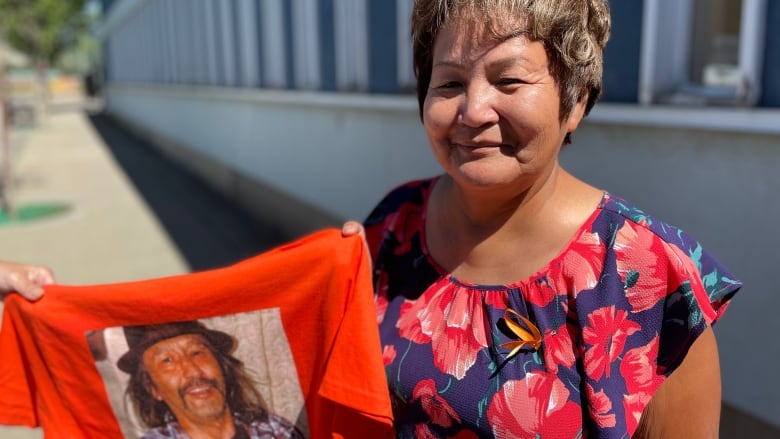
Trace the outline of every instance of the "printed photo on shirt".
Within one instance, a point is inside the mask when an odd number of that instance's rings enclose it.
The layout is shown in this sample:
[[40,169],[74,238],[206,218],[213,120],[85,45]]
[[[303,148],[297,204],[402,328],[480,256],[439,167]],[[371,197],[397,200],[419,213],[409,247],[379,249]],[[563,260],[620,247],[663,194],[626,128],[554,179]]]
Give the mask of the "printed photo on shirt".
[[282,324],[279,309],[271,309],[193,320],[134,326],[106,328],[87,332],[87,341],[102,379],[114,413],[126,438],[158,438],[221,437],[230,433],[236,438],[304,438],[309,436],[304,401],[294,361]]

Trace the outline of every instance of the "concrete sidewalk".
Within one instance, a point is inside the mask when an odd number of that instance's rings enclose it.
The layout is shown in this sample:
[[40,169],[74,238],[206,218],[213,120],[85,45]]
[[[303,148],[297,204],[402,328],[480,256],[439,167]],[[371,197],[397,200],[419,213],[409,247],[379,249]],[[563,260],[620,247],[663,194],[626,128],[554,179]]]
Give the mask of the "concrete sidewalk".
[[70,111],[48,116],[44,124],[28,132],[25,145],[18,149],[13,168],[14,188],[12,198],[17,207],[32,203],[62,202],[70,205],[71,210],[61,216],[0,226],[0,259],[48,265],[55,270],[58,281],[65,284],[84,284],[123,281],[180,273],[188,270],[186,263],[140,195],[116,162],[84,112]]
[[[14,133],[17,141],[20,134],[25,143],[15,150],[13,199],[17,207],[32,203],[64,202],[71,206],[71,210],[59,216],[22,223],[0,225],[0,259],[46,265],[54,269],[58,282],[65,284],[89,284],[142,279],[187,272],[189,267],[153,213],[117,164],[84,112],[74,110],[48,116],[42,124],[26,133]],[[0,439],[27,439],[43,437],[40,431],[25,428],[0,427]]]

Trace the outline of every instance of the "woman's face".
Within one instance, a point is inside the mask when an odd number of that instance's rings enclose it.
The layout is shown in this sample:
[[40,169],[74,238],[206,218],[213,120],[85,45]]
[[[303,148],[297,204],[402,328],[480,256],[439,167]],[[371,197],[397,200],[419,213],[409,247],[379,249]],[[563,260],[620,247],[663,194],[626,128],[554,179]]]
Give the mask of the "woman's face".
[[549,71],[548,59],[543,43],[520,36],[498,41],[455,19],[443,27],[434,44],[432,76],[423,108],[423,123],[435,156],[446,172],[461,186],[480,188],[507,186],[523,191],[545,181],[557,164],[557,157],[565,135],[576,128],[583,115],[584,101],[577,104],[569,117],[560,122],[559,88]]

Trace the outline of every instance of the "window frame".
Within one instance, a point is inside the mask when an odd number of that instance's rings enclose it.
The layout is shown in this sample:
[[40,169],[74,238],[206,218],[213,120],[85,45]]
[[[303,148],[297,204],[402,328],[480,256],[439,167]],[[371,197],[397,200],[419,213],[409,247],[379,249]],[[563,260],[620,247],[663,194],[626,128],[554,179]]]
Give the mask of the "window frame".
[[[694,0],[645,0],[643,8],[643,26],[640,53],[639,104],[644,106],[660,103],[674,104],[679,103],[703,105],[712,105],[708,95],[718,94],[714,87],[691,84],[688,71],[692,38],[691,35]],[[754,106],[760,101],[763,60],[766,30],[766,0],[743,0],[741,11],[738,66],[741,77],[740,84],[733,89],[729,104],[735,106]],[[722,98],[719,103],[724,104]]]

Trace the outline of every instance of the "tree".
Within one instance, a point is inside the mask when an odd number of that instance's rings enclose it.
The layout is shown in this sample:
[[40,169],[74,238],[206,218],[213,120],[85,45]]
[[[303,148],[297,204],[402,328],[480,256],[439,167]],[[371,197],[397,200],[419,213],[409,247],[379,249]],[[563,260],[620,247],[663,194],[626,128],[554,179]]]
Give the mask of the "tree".
[[0,31],[8,43],[17,50],[26,54],[34,61],[37,66],[55,65],[63,51],[76,41],[79,35],[87,25],[86,17],[82,13],[86,0],[0,0]]
[[[49,66],[56,64],[62,52],[75,42],[87,25],[87,20],[82,12],[86,0],[0,0],[0,35],[9,45],[28,56],[34,63],[38,77],[40,103],[43,107],[47,95],[46,72]],[[13,211],[8,192],[11,179],[10,172],[10,151],[8,136],[8,98],[4,92],[4,66],[0,61],[0,172],[2,176],[0,183],[0,208],[10,216]]]

